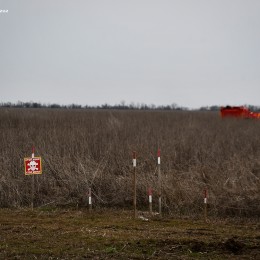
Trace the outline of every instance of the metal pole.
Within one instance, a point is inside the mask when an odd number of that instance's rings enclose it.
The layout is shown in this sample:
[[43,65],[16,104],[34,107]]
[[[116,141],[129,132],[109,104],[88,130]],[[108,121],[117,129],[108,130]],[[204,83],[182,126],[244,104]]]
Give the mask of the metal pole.
[[162,216],[162,185],[161,176],[160,161],[160,152],[161,152],[159,148],[158,150],[158,154],[157,152],[158,160],[158,187],[159,203],[159,215]]
[[134,218],[137,218],[136,200],[137,195],[136,192],[136,153],[134,150],[133,155],[133,165],[134,169],[133,178],[133,202],[134,214]]

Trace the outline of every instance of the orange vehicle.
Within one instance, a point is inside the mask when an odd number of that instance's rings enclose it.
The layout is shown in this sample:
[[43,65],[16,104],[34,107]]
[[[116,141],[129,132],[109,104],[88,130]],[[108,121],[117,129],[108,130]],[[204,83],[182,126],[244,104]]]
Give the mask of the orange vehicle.
[[256,119],[256,118],[260,119],[260,113],[254,112],[252,112],[247,108],[243,106],[228,106],[224,107],[221,107],[220,112],[222,118],[228,117],[245,118]]

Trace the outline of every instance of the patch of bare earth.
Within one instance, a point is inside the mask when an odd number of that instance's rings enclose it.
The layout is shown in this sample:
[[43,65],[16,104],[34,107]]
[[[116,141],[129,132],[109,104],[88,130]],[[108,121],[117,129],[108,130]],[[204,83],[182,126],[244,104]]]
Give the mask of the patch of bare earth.
[[132,211],[111,211],[93,212],[70,210],[61,210],[55,209],[50,211],[36,210],[11,210],[1,209],[0,214],[0,259],[7,259],[195,259],[256,259],[260,254],[260,239],[259,224],[255,220],[241,223],[236,221],[223,221],[217,220],[206,223],[200,220],[175,219],[170,217],[141,219],[132,219]]

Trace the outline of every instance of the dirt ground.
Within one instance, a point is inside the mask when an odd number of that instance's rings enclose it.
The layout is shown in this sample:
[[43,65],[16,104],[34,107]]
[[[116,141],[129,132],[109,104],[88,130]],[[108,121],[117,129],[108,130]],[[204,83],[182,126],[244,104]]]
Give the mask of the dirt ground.
[[43,209],[22,209],[18,210],[0,209],[0,259],[260,259],[260,223],[256,220],[241,219],[217,220],[210,219],[206,224],[202,219],[193,220],[189,218],[183,219],[178,219],[167,216],[160,217],[156,216],[150,217],[146,215],[134,219],[132,211],[117,211],[107,210],[89,212],[85,210]]

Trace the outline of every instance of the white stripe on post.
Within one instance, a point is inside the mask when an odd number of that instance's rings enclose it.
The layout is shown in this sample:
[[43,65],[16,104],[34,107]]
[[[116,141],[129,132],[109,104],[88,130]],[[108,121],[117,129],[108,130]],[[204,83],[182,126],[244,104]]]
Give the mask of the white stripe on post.
[[204,203],[207,204],[207,190],[205,188],[204,195]]
[[92,192],[90,187],[89,190],[88,195],[89,199],[88,197],[89,201],[88,200],[89,203],[89,211],[92,211],[92,196],[91,198]]
[[149,204],[149,213],[152,214],[152,188],[149,188],[148,190]]
[[89,188],[88,197],[89,195],[89,205],[93,204],[92,203],[91,192],[91,188]]
[[136,159],[133,159],[133,167],[136,167]]
[[204,192],[204,219],[206,223],[207,221],[207,200],[208,194],[207,193],[207,189],[205,189]]
[[161,152],[159,148],[157,153],[158,159],[158,164],[159,166],[161,161],[160,158],[160,152]]
[[150,187],[148,191],[149,199],[149,203],[152,203],[152,189]]
[[133,152],[133,167],[136,167],[136,152]]

